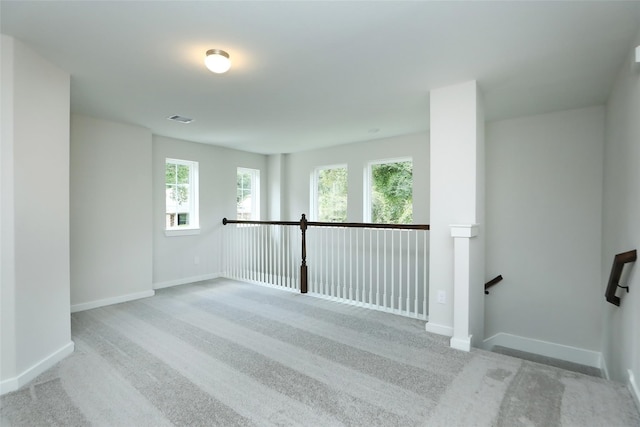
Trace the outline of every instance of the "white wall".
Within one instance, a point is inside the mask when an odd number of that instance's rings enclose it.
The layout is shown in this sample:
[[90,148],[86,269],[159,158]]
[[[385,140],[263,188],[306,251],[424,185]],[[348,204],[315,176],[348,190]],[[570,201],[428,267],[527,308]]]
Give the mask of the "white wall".
[[13,95],[14,89],[14,40],[4,35],[0,35],[0,137],[0,296],[0,384],[7,379],[16,377],[15,354],[15,285],[14,186],[14,154],[13,111],[14,99]]
[[152,259],[151,132],[143,128],[73,114],[71,123],[71,302],[73,311],[81,310],[140,297],[152,295]]
[[[487,232],[486,273],[488,279],[502,273],[504,279],[485,299],[486,338],[502,333],[539,341],[536,345],[551,343],[545,348],[560,349],[554,344],[575,347],[574,356],[597,357],[601,338],[601,315],[603,295],[600,262],[601,240],[604,120],[604,107],[589,108],[488,123],[487,128],[486,164],[487,176],[486,193]],[[594,360],[581,360],[582,363],[597,364]]]
[[[242,166],[261,170],[262,212],[264,216],[268,198],[264,197],[267,178],[266,156],[152,135],[149,130],[137,127],[74,114],[71,124],[71,217],[72,285],[71,290],[72,312],[152,295],[154,289],[218,276],[221,271],[221,220],[224,216],[235,218],[236,167]],[[196,235],[167,237],[164,232],[165,161],[166,157],[199,161],[200,233]]]
[[309,217],[310,203],[310,177],[316,167],[335,164],[348,164],[348,221],[359,222],[363,221],[363,183],[364,171],[368,163],[372,161],[392,158],[413,157],[413,176],[414,180],[413,197],[414,206],[413,211],[414,223],[429,223],[429,136],[425,133],[421,133],[343,145],[317,150],[289,154],[286,159],[285,170],[286,179],[284,188],[281,193],[289,199],[284,201],[285,211],[282,220],[298,220],[303,212]]
[[[633,62],[633,51],[630,50],[611,93],[607,106],[604,175],[603,233],[602,270],[600,293],[603,294],[607,283],[614,255],[634,249],[640,250],[640,64]],[[625,266],[626,283],[630,288],[630,293],[617,292],[622,299],[620,307],[613,306],[600,298],[604,311],[603,334],[603,352],[611,378],[627,382],[630,369],[635,378],[635,397],[640,400],[640,296],[640,261]],[[640,33],[634,45],[640,45]]]
[[[216,277],[222,272],[222,218],[236,219],[236,189],[237,167],[259,169],[261,173],[261,217],[266,218],[268,200],[266,183],[268,175],[266,156],[159,136],[153,136],[153,282],[155,288],[163,287]],[[199,162],[199,183],[200,233],[196,235],[174,236],[165,236],[165,158],[174,158]]]
[[69,140],[70,76],[39,56],[19,41],[2,35],[2,151],[2,320],[0,392],[16,389],[74,350],[70,339],[69,202]]

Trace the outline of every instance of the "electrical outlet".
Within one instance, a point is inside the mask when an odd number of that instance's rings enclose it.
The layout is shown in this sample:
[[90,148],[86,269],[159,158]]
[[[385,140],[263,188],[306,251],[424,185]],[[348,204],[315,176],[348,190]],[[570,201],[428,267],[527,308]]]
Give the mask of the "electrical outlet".
[[437,296],[437,302],[441,304],[445,304],[446,302],[446,292],[443,290],[439,290]]
[[200,260],[200,257],[199,256],[195,256],[194,259],[194,264],[197,264],[195,265],[199,264]]

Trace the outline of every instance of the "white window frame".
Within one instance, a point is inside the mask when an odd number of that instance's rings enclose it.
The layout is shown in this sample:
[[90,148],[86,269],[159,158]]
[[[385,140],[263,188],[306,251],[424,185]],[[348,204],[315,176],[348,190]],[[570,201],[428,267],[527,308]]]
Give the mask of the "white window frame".
[[[319,221],[319,204],[318,199],[319,195],[318,192],[319,176],[320,172],[324,170],[335,169],[345,169],[347,172],[347,178],[348,176],[348,164],[333,164],[331,165],[327,165],[319,166],[314,169],[311,174],[310,181],[310,211],[311,215],[310,220],[313,221]],[[348,209],[347,212],[348,215]]]
[[164,185],[165,191],[165,204],[164,208],[165,228],[165,235],[169,237],[200,234],[199,213],[199,177],[198,162],[180,159],[170,158],[165,158],[165,170],[167,164],[175,164],[189,167],[189,194],[188,198],[189,202],[188,207],[189,221],[189,225],[185,226],[176,225],[172,227],[167,226],[166,221],[167,210],[166,201],[166,176]]
[[[365,167],[363,180],[364,186],[363,214],[364,222],[372,223],[372,167],[378,165],[406,162],[410,161],[413,165],[413,157],[400,157],[398,158],[394,158],[382,159],[369,162]],[[413,181],[412,183],[412,193],[413,191]]]
[[[251,177],[251,217],[249,220],[255,221],[259,221],[261,217],[260,188],[261,183],[260,180],[260,170],[251,168],[243,167],[237,167],[236,178],[236,199],[237,197],[237,175],[241,173],[245,174],[249,174]],[[236,217],[238,216],[237,209],[237,204],[236,207]]]

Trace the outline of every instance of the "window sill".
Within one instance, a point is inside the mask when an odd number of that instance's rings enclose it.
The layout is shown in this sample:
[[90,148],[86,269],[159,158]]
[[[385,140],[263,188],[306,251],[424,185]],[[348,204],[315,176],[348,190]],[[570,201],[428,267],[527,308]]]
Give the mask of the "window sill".
[[169,229],[165,230],[165,235],[168,237],[186,236],[189,235],[196,235],[200,234],[200,228],[189,228],[185,229]]

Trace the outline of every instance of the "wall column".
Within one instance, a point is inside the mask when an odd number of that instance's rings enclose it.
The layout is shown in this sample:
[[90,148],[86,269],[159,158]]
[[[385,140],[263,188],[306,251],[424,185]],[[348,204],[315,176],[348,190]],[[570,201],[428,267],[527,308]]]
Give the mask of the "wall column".
[[285,170],[287,158],[287,154],[273,154],[267,156],[267,181],[268,185],[267,190],[267,220],[281,221],[286,212],[286,192],[284,191],[286,183],[286,175]]
[[69,154],[70,75],[47,61],[24,44],[8,36],[0,35],[0,104],[2,108],[0,137],[1,172],[0,221],[1,242],[0,325],[1,336],[0,357],[0,394],[16,390],[74,351],[71,339],[70,322]]
[[[482,341],[484,333],[484,295],[482,287],[484,280],[484,118],[477,82],[471,81],[431,91],[430,126],[431,165],[430,218],[429,319],[425,327],[427,331],[453,337],[452,347],[468,350],[471,345],[478,346]],[[451,224],[465,224],[460,226],[451,226]]]

